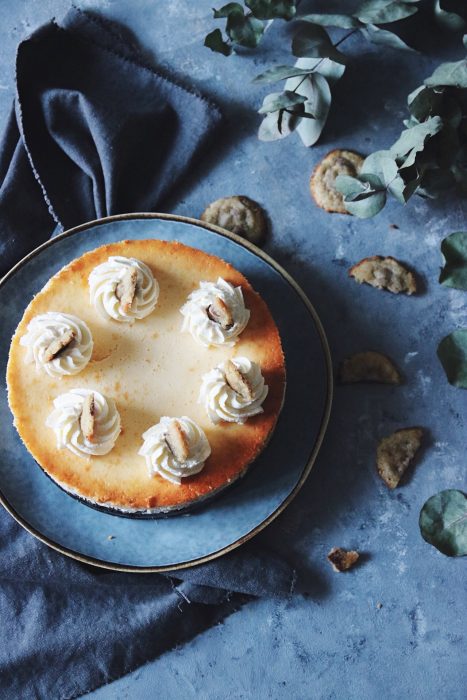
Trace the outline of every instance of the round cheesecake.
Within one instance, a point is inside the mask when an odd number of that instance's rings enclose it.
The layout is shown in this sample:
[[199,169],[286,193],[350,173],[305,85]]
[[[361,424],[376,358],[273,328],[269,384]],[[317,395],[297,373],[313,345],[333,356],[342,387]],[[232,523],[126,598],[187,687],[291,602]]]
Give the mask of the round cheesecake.
[[[285,367],[279,332],[266,304],[241,273],[220,258],[179,243],[156,240],[127,240],[93,249],[60,270],[30,302],[12,340],[7,371],[8,399],[19,435],[38,464],[63,489],[90,504],[119,514],[154,516],[189,510],[229,486],[244,474],[270,438],[282,406],[285,388]],[[242,323],[237,327],[230,316],[229,293],[242,307]],[[71,407],[80,411],[72,432],[65,430],[62,418]],[[51,324],[60,333],[47,347],[39,342]],[[205,309],[200,300],[219,289],[221,307],[214,303]],[[167,471],[159,462],[162,453],[178,468]],[[129,260],[129,273],[120,272]]]

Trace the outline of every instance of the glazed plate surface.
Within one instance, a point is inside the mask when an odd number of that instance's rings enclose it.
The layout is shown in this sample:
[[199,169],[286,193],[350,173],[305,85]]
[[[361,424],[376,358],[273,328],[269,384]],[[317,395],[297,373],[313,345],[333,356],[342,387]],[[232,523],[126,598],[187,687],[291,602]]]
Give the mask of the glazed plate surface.
[[287,386],[285,403],[272,439],[244,479],[204,507],[191,513],[160,520],[127,519],[93,509],[66,494],[44,474],[23,446],[13,426],[4,387],[0,400],[0,497],[7,510],[30,532],[51,546],[72,557],[108,568],[139,571],[159,571],[179,568],[211,559],[239,545],[261,530],[290,503],[308,475],[322,440],[329,415],[332,387],[330,358],[326,340],[316,312],[299,288],[279,266],[261,252],[226,232],[189,219],[166,215],[126,215],[93,222],[63,234],[35,251],[10,272],[0,285],[0,364],[4,384],[10,339],[29,301],[57,271],[76,257],[103,244],[121,240],[153,238],[179,241],[222,258],[241,271],[268,304],[281,334],[287,369]]

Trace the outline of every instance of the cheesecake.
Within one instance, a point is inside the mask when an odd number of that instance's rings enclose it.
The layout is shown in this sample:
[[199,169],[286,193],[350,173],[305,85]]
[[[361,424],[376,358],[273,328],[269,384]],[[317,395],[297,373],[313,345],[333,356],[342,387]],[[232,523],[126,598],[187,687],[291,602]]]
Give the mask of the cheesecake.
[[8,398],[15,426],[24,445],[44,472],[65,491],[90,505],[128,516],[156,516],[187,511],[224,490],[242,477],[270,440],[283,403],[285,388],[285,365],[279,332],[267,304],[238,270],[220,258],[180,243],[152,239],[123,241],[102,246],[78,257],[54,275],[28,305],[12,339],[7,370]]

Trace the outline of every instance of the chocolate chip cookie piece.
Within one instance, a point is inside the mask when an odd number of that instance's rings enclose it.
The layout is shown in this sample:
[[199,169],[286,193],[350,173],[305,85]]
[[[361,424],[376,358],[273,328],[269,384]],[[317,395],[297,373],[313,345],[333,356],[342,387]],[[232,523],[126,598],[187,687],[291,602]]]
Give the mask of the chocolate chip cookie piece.
[[391,384],[396,385],[401,384],[402,378],[398,369],[391,359],[385,355],[381,353],[373,351],[366,351],[353,354],[341,362],[338,372],[338,379],[341,384],[360,383],[370,383]]
[[417,427],[411,427],[398,430],[387,437],[380,440],[377,447],[377,469],[380,476],[389,488],[393,489],[398,485],[400,480],[413,460],[416,454],[420,448],[424,432],[423,428]]
[[414,274],[407,267],[391,256],[383,257],[378,255],[365,258],[355,265],[349,270],[349,275],[361,284],[366,283],[376,288],[386,290],[396,294],[403,293],[411,295],[417,292],[417,282]]
[[219,199],[211,203],[200,216],[201,220],[221,227],[241,236],[250,242],[256,245],[260,245],[266,236],[268,225],[267,219],[264,211],[258,203],[246,196],[239,195]]
[[337,175],[344,175],[355,177],[359,174],[364,158],[359,154],[355,152],[341,149],[336,149],[326,155],[315,168],[312,174],[310,182],[310,187],[311,193],[317,205],[329,212],[336,213],[348,214],[343,202],[343,195],[335,189],[334,183]]

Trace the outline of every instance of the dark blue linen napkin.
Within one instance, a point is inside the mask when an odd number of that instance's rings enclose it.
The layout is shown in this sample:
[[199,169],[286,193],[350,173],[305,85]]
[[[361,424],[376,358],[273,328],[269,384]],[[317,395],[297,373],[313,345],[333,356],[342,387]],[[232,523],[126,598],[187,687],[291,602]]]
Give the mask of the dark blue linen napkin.
[[64,229],[107,215],[139,211],[158,211],[182,178],[195,164],[220,119],[219,108],[199,94],[182,87],[145,63],[138,49],[125,39],[120,28],[98,17],[73,8],[61,24],[51,23],[42,27],[18,46],[16,71],[17,96],[0,151],[0,275],[25,254],[49,237],[57,224]]
[[[74,8],[60,25],[47,24],[19,45],[17,60],[17,97],[0,150],[0,264],[3,271],[52,234],[57,224],[65,229],[97,217],[124,212],[159,210],[164,199],[177,187],[186,171],[191,169],[221,116],[215,106],[194,92],[186,90],[146,64],[134,44],[124,36],[123,29]],[[86,565],[60,555],[25,532],[4,510],[0,508],[0,618],[4,640],[0,647],[0,697],[7,699],[60,699],[77,697],[128,672],[222,619],[252,596],[291,594],[296,576],[292,568],[272,551],[248,544],[218,560],[169,575],[113,573]]]

